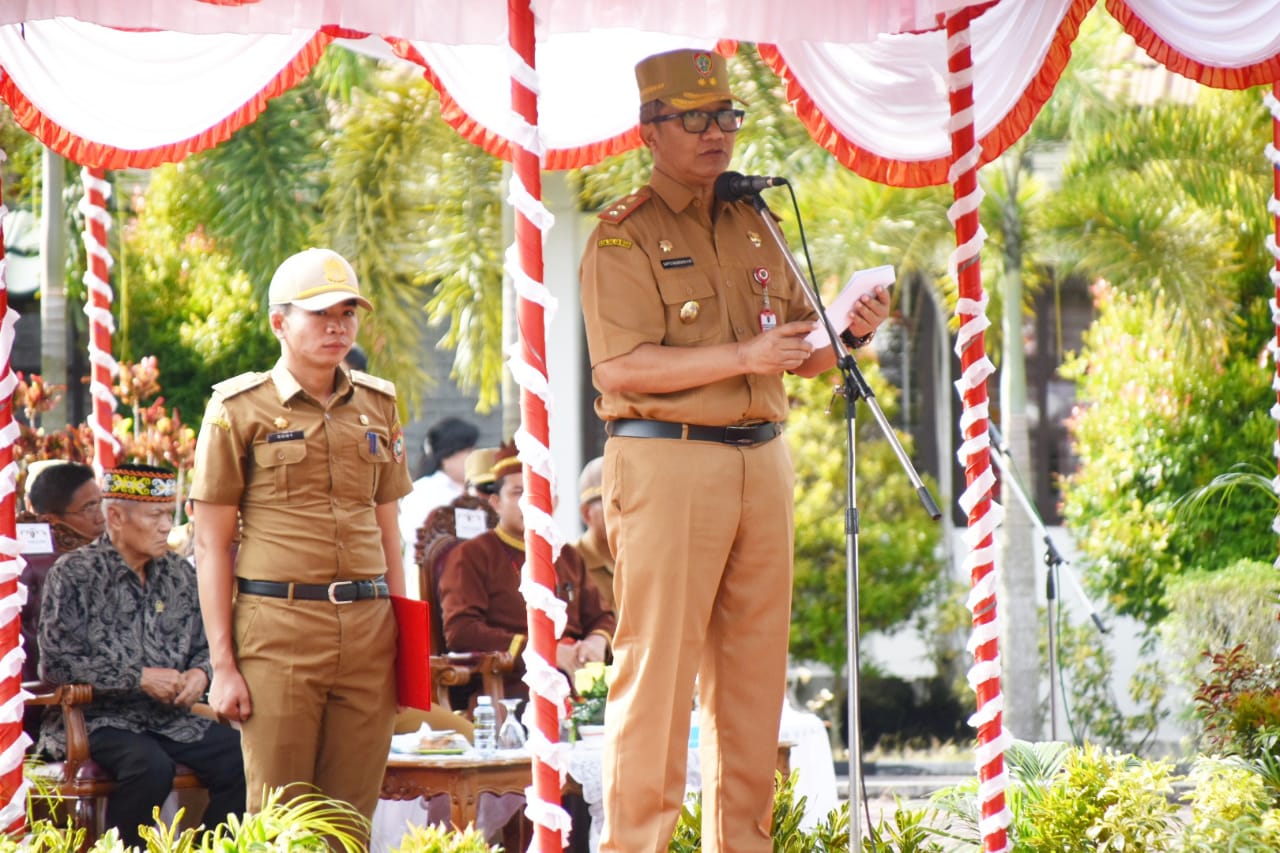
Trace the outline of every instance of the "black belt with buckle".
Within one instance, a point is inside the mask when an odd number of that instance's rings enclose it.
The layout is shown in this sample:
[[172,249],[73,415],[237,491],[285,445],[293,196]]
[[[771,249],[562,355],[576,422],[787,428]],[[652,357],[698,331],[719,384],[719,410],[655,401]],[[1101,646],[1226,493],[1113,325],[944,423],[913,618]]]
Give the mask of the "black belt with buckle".
[[237,582],[239,593],[269,597],[329,601],[335,604],[347,604],[355,601],[390,597],[389,588],[383,576],[374,579],[337,581],[327,584],[309,584],[256,580],[240,578]]
[[610,436],[648,438],[660,438],[712,442],[738,446],[749,446],[767,442],[778,436],[782,430],[781,424],[772,422],[747,425],[735,425],[718,427],[695,425],[644,419],[617,419],[606,423],[606,431]]

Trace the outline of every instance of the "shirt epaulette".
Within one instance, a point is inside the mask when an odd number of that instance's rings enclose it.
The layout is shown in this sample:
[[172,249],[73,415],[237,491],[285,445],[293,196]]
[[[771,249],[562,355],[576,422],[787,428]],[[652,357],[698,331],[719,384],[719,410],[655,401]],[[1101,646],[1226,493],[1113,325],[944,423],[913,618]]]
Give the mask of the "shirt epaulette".
[[267,381],[270,377],[270,372],[246,372],[213,385],[213,390],[225,399],[247,391]]
[[635,210],[649,199],[648,193],[634,193],[619,199],[606,207],[598,216],[600,220],[608,222],[621,222]]
[[356,370],[350,370],[350,376],[353,384],[369,388],[394,398],[396,394],[394,383],[385,379],[378,377]]

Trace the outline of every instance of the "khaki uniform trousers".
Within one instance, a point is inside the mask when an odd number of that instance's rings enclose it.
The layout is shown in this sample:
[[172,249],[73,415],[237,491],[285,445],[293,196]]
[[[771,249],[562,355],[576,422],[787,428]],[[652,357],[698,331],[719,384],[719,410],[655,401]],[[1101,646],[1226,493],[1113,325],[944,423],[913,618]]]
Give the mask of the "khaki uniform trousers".
[[[361,600],[339,606],[326,601],[293,600],[241,594],[235,599],[234,624],[238,663],[251,695],[252,713],[241,729],[249,811],[260,810],[265,789],[301,783],[319,788],[326,796],[350,803],[371,819],[380,792],[396,713],[395,661],[397,628],[389,599]],[[291,797],[311,789],[299,787],[286,793]]]
[[619,609],[604,747],[604,822],[601,853],[661,853],[667,849],[684,797],[688,741],[695,673],[702,707],[700,742],[703,801],[702,849],[708,853],[769,853],[778,731],[785,686],[793,560],[793,473],[786,445],[780,438],[751,448],[673,439],[609,438],[605,449],[606,519],[616,563],[615,585]]

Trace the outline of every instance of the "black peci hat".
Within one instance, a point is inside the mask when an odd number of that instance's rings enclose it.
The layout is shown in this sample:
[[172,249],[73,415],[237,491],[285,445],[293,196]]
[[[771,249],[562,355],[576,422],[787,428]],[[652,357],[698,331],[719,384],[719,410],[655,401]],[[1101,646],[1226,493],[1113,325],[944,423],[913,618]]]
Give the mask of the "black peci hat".
[[426,472],[429,476],[439,471],[443,460],[461,451],[468,451],[475,447],[479,436],[478,427],[457,417],[445,417],[431,426],[428,430],[424,447],[426,454]]

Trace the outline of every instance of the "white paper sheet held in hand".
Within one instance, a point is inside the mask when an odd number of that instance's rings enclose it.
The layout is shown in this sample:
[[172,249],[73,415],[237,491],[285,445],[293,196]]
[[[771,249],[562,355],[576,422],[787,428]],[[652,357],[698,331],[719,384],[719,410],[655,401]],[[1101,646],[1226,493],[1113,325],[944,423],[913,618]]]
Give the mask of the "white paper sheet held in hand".
[[[847,329],[849,313],[857,301],[864,295],[872,293],[877,286],[890,287],[896,279],[895,271],[893,265],[883,265],[867,269],[855,271],[834,301],[827,306],[826,314],[837,334]],[[820,324],[804,339],[816,349],[830,345],[830,340],[824,326]]]

